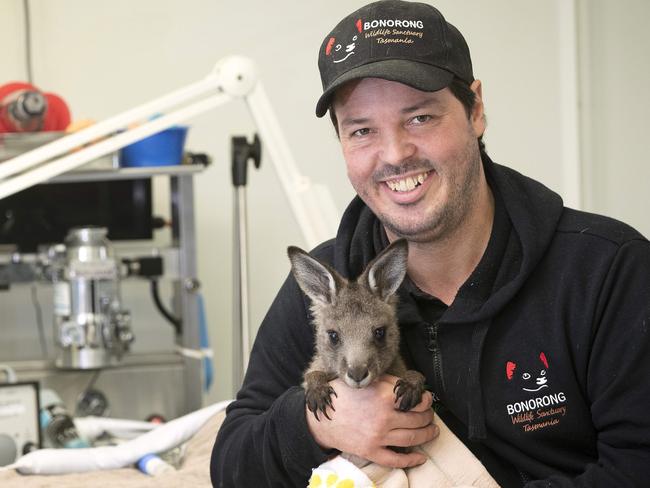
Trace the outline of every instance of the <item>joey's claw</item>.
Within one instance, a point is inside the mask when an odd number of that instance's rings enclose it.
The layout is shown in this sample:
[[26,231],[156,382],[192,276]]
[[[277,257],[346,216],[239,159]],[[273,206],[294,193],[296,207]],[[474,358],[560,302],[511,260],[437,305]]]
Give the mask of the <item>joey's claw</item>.
[[318,406],[313,400],[309,399],[307,399],[306,404],[307,404],[307,408],[313,413],[316,419],[316,420],[320,420],[318,417]]
[[331,398],[328,398],[326,401],[327,406],[328,406],[334,411],[335,411],[335,407],[334,409]]
[[400,411],[406,411],[410,410],[420,402],[423,391],[422,385],[418,383],[414,384],[400,378],[396,383],[394,390],[396,394],[396,401],[400,401],[398,407]]
[[308,408],[315,416],[316,420],[320,421],[319,412],[323,414],[327,419],[331,420],[331,419],[327,412],[328,407],[334,411],[331,395],[337,396],[334,390],[329,384],[322,384],[306,389],[305,392],[305,400]]
[[328,402],[333,411],[334,410],[332,402],[332,394],[334,397],[338,397],[338,396],[333,388],[330,385],[328,392]]

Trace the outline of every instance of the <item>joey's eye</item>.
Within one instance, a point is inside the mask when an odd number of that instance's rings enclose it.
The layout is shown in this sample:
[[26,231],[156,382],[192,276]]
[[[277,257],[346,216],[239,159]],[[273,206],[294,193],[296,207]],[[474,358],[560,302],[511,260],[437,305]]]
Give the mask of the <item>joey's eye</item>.
[[541,376],[545,376],[546,374],[546,370],[541,370],[540,373]]
[[334,330],[328,330],[327,332],[330,342],[333,346],[338,344],[340,340],[338,332]]
[[379,327],[374,330],[374,337],[375,339],[380,341],[384,339],[385,337],[385,327]]
[[526,372],[527,373],[523,373],[522,378],[525,380],[532,378],[530,374]]

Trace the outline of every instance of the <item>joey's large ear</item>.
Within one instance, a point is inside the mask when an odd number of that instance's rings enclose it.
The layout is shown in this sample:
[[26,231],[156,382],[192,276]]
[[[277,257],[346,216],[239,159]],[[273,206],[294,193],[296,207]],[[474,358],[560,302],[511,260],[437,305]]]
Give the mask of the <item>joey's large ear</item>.
[[406,239],[399,239],[391,244],[370,263],[361,277],[371,290],[382,299],[385,300],[395,293],[405,277],[407,269],[408,245]]
[[287,251],[292,267],[291,271],[303,292],[313,300],[321,304],[331,304],[341,286],[341,279],[336,272],[324,264],[320,262],[298,247],[290,246]]

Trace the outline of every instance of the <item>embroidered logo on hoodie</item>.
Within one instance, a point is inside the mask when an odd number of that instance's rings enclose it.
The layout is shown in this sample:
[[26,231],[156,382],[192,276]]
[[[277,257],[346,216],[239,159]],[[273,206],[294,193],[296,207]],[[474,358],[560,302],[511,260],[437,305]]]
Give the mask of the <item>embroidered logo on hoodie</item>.
[[506,405],[506,410],[511,419],[513,425],[519,425],[525,433],[559,424],[561,419],[567,412],[567,399],[565,393],[561,391],[555,391],[549,377],[550,366],[546,353],[542,352],[532,360],[507,361],[505,365],[505,377],[510,387],[520,391],[521,400]]

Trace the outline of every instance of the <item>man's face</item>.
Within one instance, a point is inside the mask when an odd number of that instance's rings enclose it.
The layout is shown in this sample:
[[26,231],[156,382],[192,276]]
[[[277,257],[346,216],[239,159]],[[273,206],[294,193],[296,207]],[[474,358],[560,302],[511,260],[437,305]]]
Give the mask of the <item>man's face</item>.
[[358,194],[380,219],[389,233],[396,237],[405,237],[412,241],[424,242],[447,237],[473,212],[477,211],[479,188],[485,184],[477,140],[485,129],[479,81],[471,86],[478,96],[475,108],[469,119],[461,102],[456,99],[448,88],[435,92],[423,92],[400,83],[374,78],[365,78],[347,84],[338,90],[332,106],[337,117],[340,139],[350,181]]

